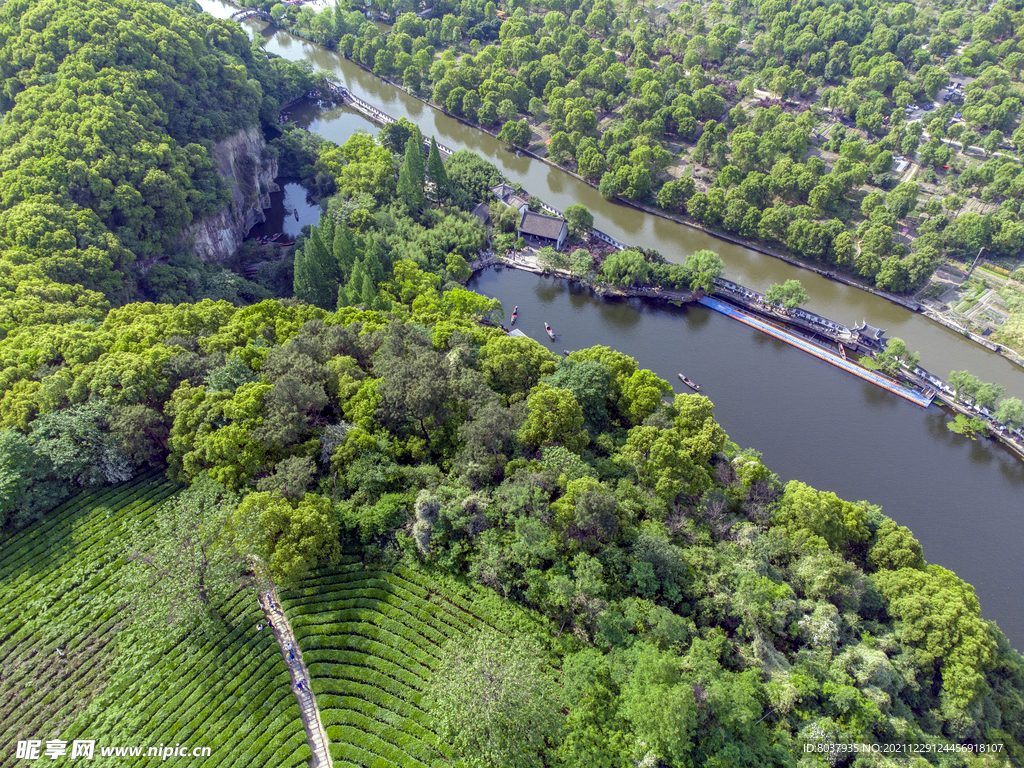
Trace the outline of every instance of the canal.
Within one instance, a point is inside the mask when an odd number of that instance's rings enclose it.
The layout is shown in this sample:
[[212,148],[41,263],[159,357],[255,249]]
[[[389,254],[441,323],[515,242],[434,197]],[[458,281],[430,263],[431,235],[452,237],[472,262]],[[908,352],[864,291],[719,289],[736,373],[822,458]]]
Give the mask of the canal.
[[[785,480],[796,479],[851,500],[867,499],[914,532],[930,561],[951,569],[977,589],[984,617],[996,620],[1016,648],[1024,648],[1024,596],[1018,586],[1024,579],[1024,527],[1019,525],[1024,495],[1024,464],[990,441],[971,442],[946,430],[947,415],[935,406],[925,410],[731,320],[700,307],[675,308],[648,304],[644,300],[606,301],[560,281],[511,270],[488,270],[476,276],[470,286],[502,300],[507,316],[519,304],[522,330],[557,351],[603,344],[625,352],[681,389],[679,371],[698,382],[715,404],[716,416],[735,443],[762,451],[767,465]],[[292,60],[304,60],[335,75],[356,95],[395,117],[404,116],[453,149],[467,148],[493,161],[511,178],[558,208],[580,201],[594,213],[598,227],[624,242],[654,248],[674,262],[703,247],[717,251],[726,263],[726,277],[757,289],[789,279],[801,279],[811,297],[808,308],[845,324],[865,320],[903,338],[911,349],[920,350],[923,365],[941,376],[964,367],[985,380],[1001,382],[1010,393],[1024,398],[1024,373],[1005,359],[912,312],[873,295],[825,279],[749,249],[719,241],[697,230],[605,201],[593,188],[544,163],[512,154],[496,139],[447,117],[329,51],[284,32],[264,30],[264,23],[245,22],[254,34],[264,34],[267,50]],[[324,109],[308,103],[291,110],[298,122],[340,144],[358,127],[374,128],[364,119],[342,106]],[[223,19],[236,9],[218,0],[199,0],[205,10]],[[561,336],[549,345],[542,326],[546,320]]]
[[[951,569],[977,589],[985,618],[995,619],[1017,649],[1024,647],[1024,602],[1018,585],[1024,580],[1024,535],[1020,524],[1024,463],[990,441],[972,442],[945,429],[949,417],[935,405],[926,410],[742,324],[698,305],[673,306],[644,299],[614,300],[597,298],[591,291],[562,280],[499,267],[481,271],[468,284],[473,290],[500,299],[508,317],[514,305],[520,307],[516,327],[557,353],[601,344],[625,352],[672,384],[678,393],[691,393],[676,377],[681,372],[697,383],[715,405],[716,418],[736,444],[762,451],[765,463],[784,480],[797,479],[850,500],[869,500],[916,534],[928,560]],[[549,323],[558,337],[551,343],[542,323]]]

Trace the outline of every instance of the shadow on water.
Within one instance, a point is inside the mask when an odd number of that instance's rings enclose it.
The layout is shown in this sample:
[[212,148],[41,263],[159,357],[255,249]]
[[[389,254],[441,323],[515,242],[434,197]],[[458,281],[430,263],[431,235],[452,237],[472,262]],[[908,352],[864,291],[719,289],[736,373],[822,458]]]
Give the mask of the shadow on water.
[[[633,305],[633,300],[613,299],[606,299],[599,302],[599,314],[604,326],[613,326],[620,330],[627,330],[632,331],[642,326],[642,318]],[[596,297],[591,297],[591,302],[595,301]]]
[[1024,463],[1014,457],[1009,457],[1009,460],[1004,460],[1000,461],[999,470],[1001,475],[1009,482],[1018,485],[1024,485]]
[[979,438],[971,442],[970,451],[970,460],[972,464],[991,464],[995,458],[991,441],[986,438]]
[[900,400],[881,388],[872,384],[862,380],[860,388],[863,395],[863,399],[864,405],[874,410],[883,409],[893,410],[900,407]]
[[749,335],[755,345],[768,348],[780,352],[784,351],[789,345],[784,341],[751,328],[749,331]]
[[[882,506],[885,513],[909,528],[921,542],[928,561],[942,565],[976,587],[985,617],[996,620],[1016,648],[1024,646],[1024,596],[1010,586],[1024,581],[1024,561],[1017,555],[1024,545],[1024,527],[1020,526],[1020,500],[1024,486],[1024,464],[989,439],[972,442],[945,429],[949,416],[935,405],[925,410],[769,336],[699,306],[676,307],[646,299],[604,301],[584,289],[516,270],[486,269],[472,277],[468,287],[502,301],[507,317],[518,303],[522,322],[515,326],[553,351],[603,345],[625,352],[669,382],[677,393],[690,394],[675,376],[680,372],[697,382],[714,404],[716,417],[735,443],[762,451],[766,464],[785,481],[796,479],[851,500],[865,499]],[[553,345],[544,334],[543,321],[549,322],[559,336]]]
[[320,216],[320,207],[312,201],[304,187],[296,181],[279,180],[278,182],[282,189],[271,194],[271,207],[264,210],[266,220],[253,226],[246,239],[254,239],[265,236],[271,236],[281,233],[278,242],[294,240],[300,233],[303,226],[318,224]]
[[566,286],[564,281],[551,278],[543,278],[538,284],[535,290],[535,294],[538,300],[544,304],[551,304],[566,292]]

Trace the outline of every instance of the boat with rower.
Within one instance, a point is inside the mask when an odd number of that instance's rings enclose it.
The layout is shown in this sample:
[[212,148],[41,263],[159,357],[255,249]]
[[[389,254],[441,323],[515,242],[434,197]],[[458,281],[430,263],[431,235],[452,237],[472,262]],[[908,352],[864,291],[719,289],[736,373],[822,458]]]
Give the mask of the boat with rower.
[[513,312],[511,316],[510,325],[514,326],[518,315],[518,306],[516,305]]
[[679,373],[678,376],[681,381],[685,384],[692,389],[696,391],[700,391],[700,386],[681,373]]
[[555,340],[555,334],[546,321],[544,325],[546,331],[551,340]]

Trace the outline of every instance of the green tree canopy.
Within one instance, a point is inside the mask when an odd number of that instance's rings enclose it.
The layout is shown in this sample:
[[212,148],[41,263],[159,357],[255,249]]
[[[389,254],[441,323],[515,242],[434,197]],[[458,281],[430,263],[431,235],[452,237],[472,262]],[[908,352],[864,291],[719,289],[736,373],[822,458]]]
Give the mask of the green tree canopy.
[[561,734],[564,720],[553,683],[536,644],[526,637],[508,637],[486,630],[461,642],[453,641],[446,645],[427,694],[431,714],[443,742],[451,745],[464,764],[473,768],[487,768],[498,765],[514,768],[540,768],[547,763],[546,756],[549,745],[555,743]]
[[765,291],[765,301],[770,304],[783,307],[790,311],[794,310],[802,304],[807,302],[809,298],[800,281],[792,278],[783,284],[773,284]]
[[232,514],[232,525],[237,548],[245,554],[256,556],[261,566],[274,580],[286,583],[295,580],[319,565],[330,565],[340,554],[339,536],[340,526],[339,517],[330,500],[315,494],[306,494],[300,501],[291,501],[273,492],[248,493]]

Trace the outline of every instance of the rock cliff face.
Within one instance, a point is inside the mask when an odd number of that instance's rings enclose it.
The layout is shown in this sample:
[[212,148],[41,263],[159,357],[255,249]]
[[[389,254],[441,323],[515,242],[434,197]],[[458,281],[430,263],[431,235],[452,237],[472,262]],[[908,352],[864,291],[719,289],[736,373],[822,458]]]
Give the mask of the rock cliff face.
[[213,159],[218,173],[225,181],[231,194],[231,201],[212,216],[192,222],[183,234],[193,253],[204,260],[223,261],[234,253],[253,225],[266,219],[262,209],[270,207],[270,192],[280,189],[274,181],[278,170],[276,160],[263,161],[261,154],[266,142],[257,126],[239,132],[216,144],[213,151]]

